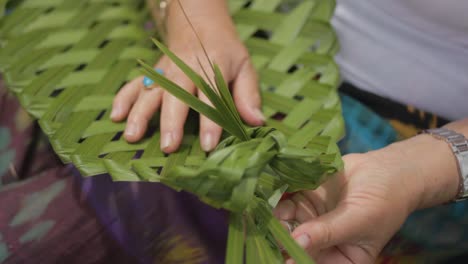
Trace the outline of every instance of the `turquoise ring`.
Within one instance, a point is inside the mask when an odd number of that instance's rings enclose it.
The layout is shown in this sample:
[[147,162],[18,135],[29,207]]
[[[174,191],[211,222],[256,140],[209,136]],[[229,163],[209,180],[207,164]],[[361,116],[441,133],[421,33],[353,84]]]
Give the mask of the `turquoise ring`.
[[[155,84],[154,86],[154,81],[148,77],[144,75],[143,84],[146,89],[149,89],[154,88]],[[155,68],[154,71],[162,75],[164,74],[164,71],[160,68]]]

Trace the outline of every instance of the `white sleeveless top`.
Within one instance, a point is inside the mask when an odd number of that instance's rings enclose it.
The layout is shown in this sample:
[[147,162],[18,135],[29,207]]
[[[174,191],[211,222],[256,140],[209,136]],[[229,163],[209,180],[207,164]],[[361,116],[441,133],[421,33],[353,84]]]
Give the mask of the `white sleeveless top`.
[[337,8],[333,22],[341,43],[341,50],[336,59],[341,68],[343,79],[348,81],[365,90],[439,115],[449,119],[460,119],[468,116],[468,0],[337,0]]

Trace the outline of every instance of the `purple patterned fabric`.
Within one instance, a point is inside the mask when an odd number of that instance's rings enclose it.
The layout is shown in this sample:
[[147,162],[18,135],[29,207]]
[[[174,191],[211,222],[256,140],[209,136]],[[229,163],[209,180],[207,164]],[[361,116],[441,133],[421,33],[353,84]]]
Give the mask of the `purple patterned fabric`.
[[227,238],[227,213],[221,210],[214,209],[200,201],[194,196],[185,192],[177,192],[161,184],[155,183],[143,183],[113,182],[108,175],[104,175],[87,178],[83,178],[76,172],[77,179],[79,179],[84,194],[95,209],[102,224],[108,229],[127,252],[134,256],[142,263],[224,263],[224,257]]
[[56,156],[39,129],[36,122],[21,108],[16,98],[5,89],[0,75],[0,259],[0,264],[37,263],[61,263],[74,264],[109,263],[118,264],[135,263],[134,259],[128,257],[108,234],[106,230],[98,221],[93,211],[80,195],[80,189],[72,174],[71,166],[64,166]]

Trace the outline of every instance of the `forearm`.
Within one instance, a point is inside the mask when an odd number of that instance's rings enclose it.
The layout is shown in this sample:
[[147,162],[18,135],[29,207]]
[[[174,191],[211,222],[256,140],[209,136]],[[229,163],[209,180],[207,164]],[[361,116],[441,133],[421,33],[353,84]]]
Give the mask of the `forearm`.
[[[412,209],[418,209],[430,207],[448,202],[456,197],[458,192],[460,180],[457,162],[448,143],[443,140],[437,139],[430,135],[422,134],[404,141],[396,143],[382,150],[388,152],[398,161],[396,166],[401,166],[400,171],[405,174],[406,182],[409,186],[402,186],[402,188],[408,188],[408,191],[412,192],[415,199],[409,201]],[[454,122],[446,126],[447,128],[468,136],[468,119]]]

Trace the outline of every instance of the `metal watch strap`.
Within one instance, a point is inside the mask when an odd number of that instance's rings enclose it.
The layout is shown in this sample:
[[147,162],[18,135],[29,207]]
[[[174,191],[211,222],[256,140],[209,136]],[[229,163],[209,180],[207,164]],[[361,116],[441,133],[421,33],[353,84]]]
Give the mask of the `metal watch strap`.
[[455,200],[456,201],[464,200],[468,198],[468,141],[464,135],[460,134],[448,129],[444,128],[439,128],[435,129],[431,129],[423,131],[423,132],[431,135],[439,139],[443,139],[449,144],[452,150],[457,161],[458,168],[460,180],[459,192]]

